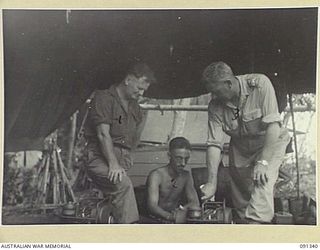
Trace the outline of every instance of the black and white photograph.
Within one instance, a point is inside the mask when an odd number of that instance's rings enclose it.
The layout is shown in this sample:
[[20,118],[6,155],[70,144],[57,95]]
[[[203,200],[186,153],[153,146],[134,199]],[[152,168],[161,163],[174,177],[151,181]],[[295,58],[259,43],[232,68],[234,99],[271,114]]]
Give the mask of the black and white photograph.
[[4,141],[1,222],[2,226],[25,225],[96,225],[108,227],[112,224],[205,224],[255,226],[289,226],[306,225],[314,228],[317,224],[317,182],[316,159],[317,132],[316,101],[318,22],[318,7],[265,8],[188,9],[2,9],[4,105]]

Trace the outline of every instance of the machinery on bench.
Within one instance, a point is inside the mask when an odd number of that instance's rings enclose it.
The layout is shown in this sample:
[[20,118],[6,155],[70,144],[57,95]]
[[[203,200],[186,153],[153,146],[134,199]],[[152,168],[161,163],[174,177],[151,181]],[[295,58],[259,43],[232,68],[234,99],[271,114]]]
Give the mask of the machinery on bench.
[[69,202],[65,205],[60,208],[58,212],[59,217],[67,223],[78,223],[83,224],[81,223],[94,224],[112,224],[116,223],[113,215],[114,211],[114,208],[112,204],[112,197],[108,197],[104,198],[99,195],[99,190],[90,190],[91,196],[84,197],[75,202]]
[[[215,197],[211,198],[211,199],[201,202],[201,210],[192,210],[188,211],[187,219],[187,223],[206,224],[232,224],[232,209],[226,206],[226,199],[221,197],[219,200],[215,200]],[[194,181],[194,185],[199,198],[202,196],[201,188],[207,181],[208,175],[208,171],[206,167],[202,167],[198,168],[191,168],[191,173]],[[219,171],[222,171],[226,168],[221,164],[220,168],[219,166]]]
[[187,223],[192,224],[231,224],[232,222],[232,213],[231,208],[227,207],[226,208],[225,201],[220,202],[218,201],[208,200],[203,202],[200,210],[189,210],[187,214]]
[[[62,206],[58,212],[59,216],[67,223],[76,223],[83,224],[81,223],[94,224],[114,224],[116,222],[113,216],[113,212],[112,197],[103,198],[96,196],[81,198],[76,202],[68,202],[66,205]],[[231,208],[225,207],[225,201],[221,202],[209,200],[202,203],[201,209],[190,209],[186,212],[181,210],[177,210],[176,223],[201,224],[228,224],[232,223],[232,219]]]

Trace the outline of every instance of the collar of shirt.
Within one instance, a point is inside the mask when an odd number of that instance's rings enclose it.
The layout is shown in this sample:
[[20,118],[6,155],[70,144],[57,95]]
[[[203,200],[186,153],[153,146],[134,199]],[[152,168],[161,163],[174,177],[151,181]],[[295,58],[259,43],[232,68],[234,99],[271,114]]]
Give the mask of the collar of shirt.
[[[125,112],[126,113],[127,113],[130,111],[128,110],[128,112],[127,111],[123,104],[123,102],[121,100],[116,88],[116,85],[112,85],[109,89],[110,94],[115,97],[115,98],[119,104],[120,104],[122,108]],[[129,101],[129,103],[128,108],[129,110],[130,105],[131,101]]]
[[227,106],[232,109],[237,109],[237,108],[241,110],[243,106],[244,105],[246,100],[249,95],[249,87],[247,81],[241,76],[236,76],[236,77],[238,80],[240,88],[240,95],[238,107],[237,107],[233,104],[231,102],[227,102],[226,105]]

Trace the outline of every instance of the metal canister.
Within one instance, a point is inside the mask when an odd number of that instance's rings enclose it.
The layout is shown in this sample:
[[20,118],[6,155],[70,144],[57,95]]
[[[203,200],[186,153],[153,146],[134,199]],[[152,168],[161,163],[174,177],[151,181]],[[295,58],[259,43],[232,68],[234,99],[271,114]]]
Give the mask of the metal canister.
[[65,205],[63,207],[62,214],[66,216],[75,216],[76,212],[76,208],[75,203],[74,203],[70,201]]

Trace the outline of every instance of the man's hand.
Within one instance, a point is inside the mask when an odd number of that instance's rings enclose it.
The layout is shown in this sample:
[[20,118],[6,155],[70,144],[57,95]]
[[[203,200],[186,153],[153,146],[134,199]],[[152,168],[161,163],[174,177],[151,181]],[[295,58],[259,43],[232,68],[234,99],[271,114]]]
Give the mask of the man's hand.
[[200,187],[201,191],[203,193],[203,197],[202,195],[201,200],[207,200],[212,198],[215,194],[217,186],[216,183],[213,183],[209,182],[205,184]]
[[122,176],[126,174],[124,169],[120,166],[114,151],[114,148],[111,136],[110,135],[110,124],[106,124],[102,123],[104,124],[99,124],[96,129],[97,129],[97,136],[100,143],[102,153],[105,158],[106,162],[108,162],[109,168],[107,179],[108,177],[109,181],[115,184],[122,181]]
[[126,173],[125,170],[117,163],[113,164],[110,164],[110,166],[108,174],[108,178],[111,182],[115,184],[115,183],[123,181],[122,180],[122,176],[127,174]]
[[257,163],[254,167],[253,178],[255,185],[259,186],[263,186],[268,182],[268,178],[267,171],[268,166],[264,165],[260,163]]

